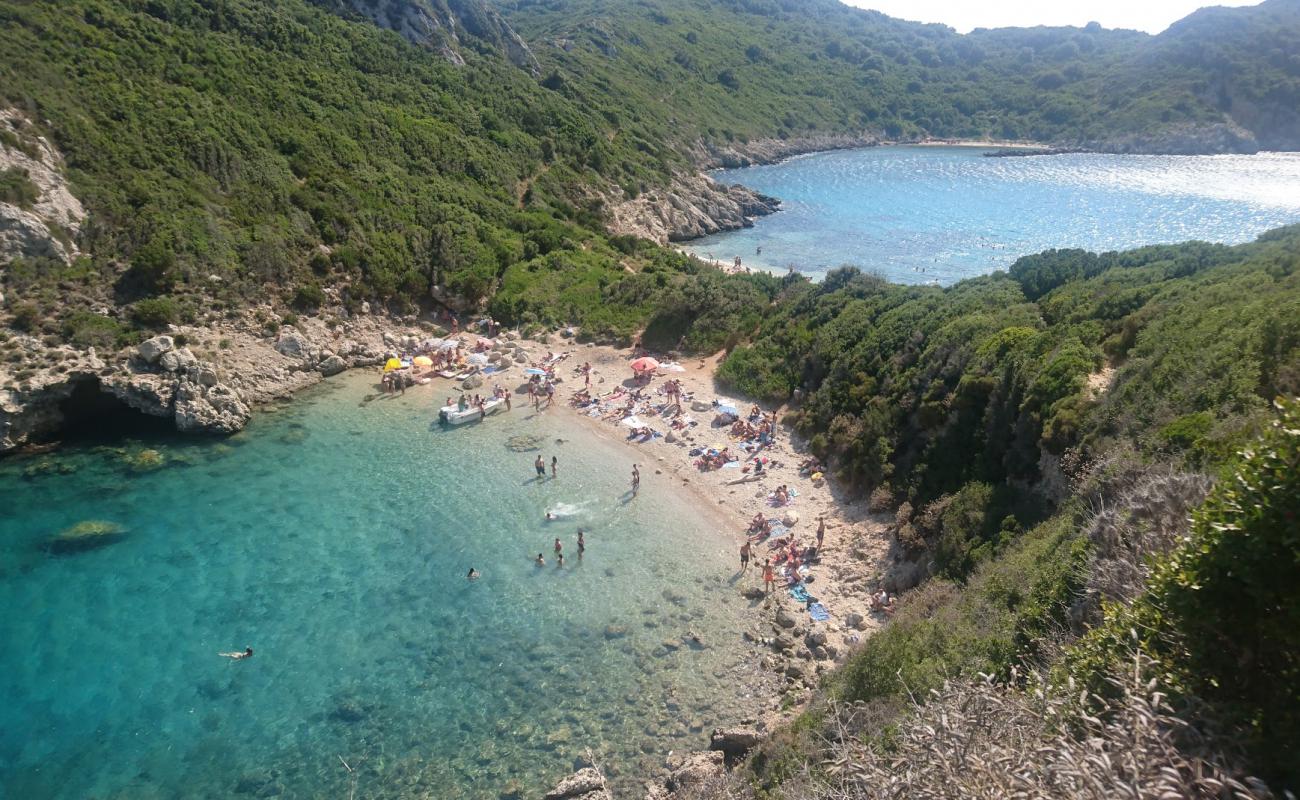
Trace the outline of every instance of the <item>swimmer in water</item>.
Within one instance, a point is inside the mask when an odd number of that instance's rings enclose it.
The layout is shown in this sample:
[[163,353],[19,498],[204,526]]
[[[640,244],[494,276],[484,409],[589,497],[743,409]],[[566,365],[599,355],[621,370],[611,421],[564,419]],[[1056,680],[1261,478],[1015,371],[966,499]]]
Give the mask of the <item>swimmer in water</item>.
[[579,528],[577,538],[577,546],[579,559],[582,559],[585,549],[585,540],[583,530]]
[[564,558],[563,554],[557,551],[557,568],[564,568]]
[[558,515],[557,515],[550,511],[547,511],[545,514],[546,521],[554,521],[559,519]]
[[541,567],[545,566],[545,561],[542,553],[538,553],[535,562],[536,566]]
[[554,541],[554,550],[557,555],[561,553],[562,549],[562,544],[561,539],[557,537]]
[[219,653],[220,656],[227,657],[236,660],[240,660],[253,656],[253,650],[251,647],[247,647],[243,652],[233,652]]
[[480,577],[480,573],[475,569],[471,567],[468,572],[466,576],[468,580],[475,580]]

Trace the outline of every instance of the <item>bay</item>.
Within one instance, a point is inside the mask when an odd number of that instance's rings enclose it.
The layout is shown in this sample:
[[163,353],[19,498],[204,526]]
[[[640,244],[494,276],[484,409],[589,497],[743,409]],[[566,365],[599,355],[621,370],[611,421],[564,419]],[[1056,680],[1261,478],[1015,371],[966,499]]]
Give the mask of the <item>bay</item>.
[[1154,156],[1085,154],[988,158],[986,148],[967,146],[890,146],[807,155],[775,164],[714,172],[712,176],[723,183],[739,183],[782,200],[782,211],[756,220],[754,227],[700,238],[685,245],[688,252],[729,263],[738,255],[745,266],[784,273],[791,269],[817,278],[838,266],[851,265],[880,274],[893,282],[950,284],[970,276],[1007,268],[1016,258],[1051,248],[1079,248],[1102,251],[1196,239],[1224,243],[1246,242],[1267,229],[1300,221],[1300,153],[1208,156]]
[[[634,449],[596,436],[559,407],[539,416],[521,406],[477,425],[441,430],[429,386],[396,397],[376,393],[373,374],[343,375],[257,416],[245,432],[224,441],[149,435],[79,444],[54,455],[0,461],[0,717],[0,797],[281,797],[497,797],[509,787],[536,797],[590,748],[622,788],[640,785],[671,749],[706,747],[708,729],[757,713],[760,678],[740,634],[748,607],[735,586],[734,543],[720,520],[644,462],[640,496],[627,494]],[[113,523],[123,534],[109,544],[76,552],[50,551],[51,537],[85,520]],[[559,458],[558,478],[534,479],[533,458]],[[569,563],[556,568],[551,543],[559,536]],[[255,656],[237,662],[217,655],[248,646]],[[577,528],[586,529],[586,556],[576,555]],[[565,518],[548,524],[544,512],[559,509]]]

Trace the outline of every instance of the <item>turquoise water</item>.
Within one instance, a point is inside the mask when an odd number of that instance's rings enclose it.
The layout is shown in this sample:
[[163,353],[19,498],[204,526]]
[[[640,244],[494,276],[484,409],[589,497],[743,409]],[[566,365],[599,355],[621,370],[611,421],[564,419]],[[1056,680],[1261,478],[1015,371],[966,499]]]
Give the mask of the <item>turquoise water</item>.
[[977,147],[882,147],[811,155],[776,164],[716,172],[717,180],[745,185],[783,200],[783,211],[756,221],[755,227],[693,240],[687,250],[730,263],[738,254],[747,266],[783,272],[790,268],[815,276],[847,263],[875,271],[896,282],[949,284],[966,277],[1008,267],[1017,257],[1051,248],[1076,247],[1099,251],[1197,239],[1228,243],[1247,241],[1269,228],[1300,221],[1300,153],[1269,153],[1252,156],[1131,156],[1090,154],[986,159]]
[[[734,544],[647,463],[640,497],[625,496],[634,451],[585,433],[556,445],[558,409],[536,418],[521,406],[484,424],[440,431],[428,387],[396,398],[373,394],[372,377],[341,376],[264,415],[233,439],[132,441],[113,447],[78,447],[51,458],[0,461],[0,724],[0,796],[17,798],[298,797],[496,797],[512,785],[532,794],[567,771],[588,745],[618,781],[640,781],[672,748],[703,746],[709,728],[757,712],[755,671],[738,635],[748,606],[732,583]],[[124,536],[98,549],[53,556],[43,548],[50,535],[88,518],[120,524]],[[560,478],[538,482],[520,436],[538,437],[545,457],[559,456]],[[145,449],[157,449],[164,466],[143,471],[130,466]],[[570,562],[564,570],[553,567],[551,541],[559,535]],[[235,663],[216,653],[253,646],[255,657]],[[543,513],[562,504],[574,517],[547,525]],[[577,561],[576,527],[587,528],[587,557]],[[700,635],[704,647],[681,646],[689,631]],[[530,560],[541,550],[551,564],[539,569]],[[476,583],[464,580],[471,565],[483,573]]]

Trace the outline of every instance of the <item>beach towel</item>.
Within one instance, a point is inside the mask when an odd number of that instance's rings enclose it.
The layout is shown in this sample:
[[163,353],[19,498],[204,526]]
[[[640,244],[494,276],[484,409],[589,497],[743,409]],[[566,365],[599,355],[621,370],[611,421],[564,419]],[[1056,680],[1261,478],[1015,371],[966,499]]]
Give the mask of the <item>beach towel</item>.
[[736,468],[740,468],[740,462],[736,461],[731,461],[723,464],[721,468],[725,469]]
[[827,621],[830,617],[828,610],[820,603],[812,603],[808,608],[810,616],[813,621]]
[[806,588],[803,584],[799,583],[789,589],[790,596],[800,603],[808,603],[809,597]]

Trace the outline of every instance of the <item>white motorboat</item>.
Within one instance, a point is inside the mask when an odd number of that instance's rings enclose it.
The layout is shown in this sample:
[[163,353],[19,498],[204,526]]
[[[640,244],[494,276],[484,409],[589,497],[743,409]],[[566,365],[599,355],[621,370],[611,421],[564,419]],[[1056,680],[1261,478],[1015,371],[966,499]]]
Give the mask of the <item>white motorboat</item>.
[[486,416],[501,412],[506,409],[505,398],[492,398],[485,401],[481,410],[478,406],[469,405],[463,411],[456,405],[443,406],[439,412],[439,420],[446,424],[456,425],[479,420]]

